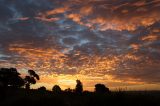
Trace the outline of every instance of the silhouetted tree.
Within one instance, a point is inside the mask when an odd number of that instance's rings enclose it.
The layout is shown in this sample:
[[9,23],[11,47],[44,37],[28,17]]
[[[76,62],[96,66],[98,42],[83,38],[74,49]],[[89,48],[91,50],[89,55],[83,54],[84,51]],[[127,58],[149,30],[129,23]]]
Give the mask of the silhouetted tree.
[[32,70],[28,70],[29,76],[27,76],[24,78],[25,82],[26,89],[30,89],[30,85],[32,84],[36,84],[36,80],[39,80],[40,79],[38,75],[39,74],[34,73],[36,72]]
[[75,92],[78,93],[82,93],[83,91],[83,86],[80,80],[76,80],[77,85],[76,83],[76,85]]
[[38,88],[39,91],[46,91],[46,87],[42,86],[43,87]]
[[59,85],[54,85],[52,89],[52,90],[54,93],[58,93],[62,92],[62,91]]
[[16,68],[1,68],[0,71],[0,86],[3,87],[12,87],[16,88],[20,87],[24,85],[24,81],[20,76],[19,77],[20,73],[18,73]]
[[98,93],[109,93],[109,88],[108,88],[103,84],[96,84],[95,87],[95,92]]

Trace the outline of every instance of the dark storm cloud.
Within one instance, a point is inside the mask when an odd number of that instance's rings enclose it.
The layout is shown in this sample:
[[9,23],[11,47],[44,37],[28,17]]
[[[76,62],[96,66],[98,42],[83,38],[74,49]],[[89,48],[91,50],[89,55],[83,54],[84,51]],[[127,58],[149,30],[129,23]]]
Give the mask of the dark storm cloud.
[[[93,73],[104,75],[109,74],[113,75],[116,79],[120,79],[124,80],[128,79],[149,82],[158,82],[159,76],[160,75],[159,70],[160,66],[156,63],[160,62],[160,15],[160,0],[86,0],[15,0],[0,0],[0,7],[0,60],[5,61],[11,64],[17,64],[24,67],[37,67],[41,70],[50,70],[52,66],[55,73],[69,74],[82,73],[88,74]],[[34,60],[29,64],[30,59]]]

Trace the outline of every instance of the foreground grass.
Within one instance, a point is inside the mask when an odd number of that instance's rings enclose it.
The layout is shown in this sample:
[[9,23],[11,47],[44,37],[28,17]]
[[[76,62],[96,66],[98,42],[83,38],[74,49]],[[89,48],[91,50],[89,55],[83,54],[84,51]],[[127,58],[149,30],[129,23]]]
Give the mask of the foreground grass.
[[100,94],[89,92],[83,92],[82,94],[78,94],[70,92],[62,92],[58,94],[54,93],[50,91],[45,91],[31,90],[27,91],[23,89],[13,90],[7,90],[5,93],[5,95],[1,95],[0,104],[0,106],[39,106],[37,105],[44,106],[160,106],[160,91],[128,91],[112,92],[108,94]]

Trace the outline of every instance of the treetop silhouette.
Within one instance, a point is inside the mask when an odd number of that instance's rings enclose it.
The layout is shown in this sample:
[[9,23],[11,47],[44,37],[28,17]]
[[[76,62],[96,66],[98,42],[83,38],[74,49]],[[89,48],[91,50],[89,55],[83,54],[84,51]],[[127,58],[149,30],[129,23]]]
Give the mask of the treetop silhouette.
[[30,85],[32,84],[36,84],[36,80],[40,80],[39,75],[38,77],[38,73],[37,75],[36,72],[32,70],[28,70],[29,76],[27,76],[23,79],[25,80],[25,85],[26,89],[30,89]]
[[31,77],[35,77],[38,81],[40,79],[38,75],[39,74],[34,73],[36,72],[32,70],[28,70],[28,74],[29,73]]
[[76,85],[75,92],[78,93],[82,93],[83,91],[83,85],[80,80],[77,79],[76,82],[77,84]]
[[20,73],[18,73],[16,68],[0,68],[0,85],[3,87],[12,87],[16,88],[20,87],[24,85],[24,81],[20,76],[19,77]]
[[56,93],[61,93],[62,91],[59,85],[54,85],[52,89],[53,92]]

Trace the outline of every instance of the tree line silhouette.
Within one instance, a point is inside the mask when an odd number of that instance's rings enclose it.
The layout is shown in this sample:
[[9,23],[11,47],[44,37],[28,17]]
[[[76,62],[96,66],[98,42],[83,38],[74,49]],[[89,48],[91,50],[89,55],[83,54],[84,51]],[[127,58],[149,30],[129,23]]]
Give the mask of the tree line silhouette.
[[[28,70],[28,75],[27,75],[23,78],[19,75],[21,75],[17,70],[16,68],[0,68],[0,88],[20,88],[22,87],[27,89],[28,90],[29,90],[31,85],[34,84],[36,84],[37,80],[40,80],[40,78],[38,74],[34,71],[32,70]],[[83,91],[83,85],[81,81],[77,79],[76,82],[77,83],[75,89],[72,89],[68,88],[63,91],[70,92],[74,92],[78,94],[81,94]],[[95,87],[95,92],[100,93],[109,93],[109,88],[107,87],[103,84],[96,84]],[[62,91],[59,85],[54,85],[56,86],[53,86],[52,90],[54,93],[58,93],[62,92]],[[43,91],[47,89],[43,86],[37,89],[41,91]]]
[[139,92],[134,91],[132,92],[126,91],[111,92],[108,87],[107,87],[103,84],[97,83],[99,84],[95,84],[95,87],[94,92],[86,91],[83,90],[83,84],[80,80],[76,79],[76,84],[74,89],[68,88],[64,90],[63,91],[59,85],[55,85],[52,87],[52,91],[47,90],[46,87],[42,86],[37,89],[31,89],[30,86],[37,83],[37,81],[41,79],[40,78],[38,74],[33,70],[28,70],[28,74],[27,75],[22,77],[20,73],[18,72],[16,68],[0,68],[0,106],[36,106],[40,105],[49,106],[149,106],[160,106],[159,97],[160,99],[160,92],[158,91],[156,92],[152,91],[148,92],[138,91]]

